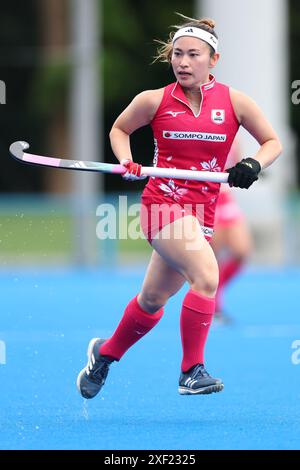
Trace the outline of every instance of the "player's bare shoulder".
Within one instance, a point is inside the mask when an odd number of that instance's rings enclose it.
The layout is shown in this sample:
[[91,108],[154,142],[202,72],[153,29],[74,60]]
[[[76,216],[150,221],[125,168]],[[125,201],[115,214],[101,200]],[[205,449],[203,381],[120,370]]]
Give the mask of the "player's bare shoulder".
[[155,115],[162,100],[164,92],[164,88],[159,88],[161,89],[147,90],[142,92],[137,95],[134,100],[137,104],[147,110],[149,121],[151,121]]
[[255,101],[250,97],[243,92],[239,90],[232,88],[229,89],[230,93],[230,97],[232,101],[236,104],[251,103],[255,103]]
[[244,93],[238,90],[231,88],[230,89],[230,97],[234,111],[239,122],[242,123],[244,116],[247,115],[247,112],[251,112],[251,110],[256,109],[257,105],[254,100]]

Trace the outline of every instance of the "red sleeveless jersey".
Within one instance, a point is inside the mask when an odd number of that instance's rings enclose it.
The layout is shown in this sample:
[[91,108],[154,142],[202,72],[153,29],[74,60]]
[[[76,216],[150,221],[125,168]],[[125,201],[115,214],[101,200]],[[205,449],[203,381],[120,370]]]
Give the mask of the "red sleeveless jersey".
[[[162,100],[151,124],[154,135],[155,152],[154,157],[154,166],[168,168],[187,169],[220,172],[224,170],[226,160],[239,125],[232,106],[228,86],[216,82],[214,77],[210,75],[210,81],[201,86],[202,100],[200,110],[196,116],[189,104],[179,83],[173,83],[165,87]],[[177,204],[194,208],[192,211],[196,216],[203,227],[213,228],[216,204],[220,188],[220,183],[213,183],[161,178],[150,178],[143,192],[142,201],[145,205],[153,204]],[[201,208],[201,217],[196,209],[197,205]]]

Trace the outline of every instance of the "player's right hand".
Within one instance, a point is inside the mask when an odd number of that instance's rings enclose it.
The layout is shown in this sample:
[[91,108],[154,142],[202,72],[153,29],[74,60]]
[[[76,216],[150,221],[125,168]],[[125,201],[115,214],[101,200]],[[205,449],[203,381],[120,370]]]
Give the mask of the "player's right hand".
[[133,181],[145,179],[148,176],[144,175],[141,175],[142,165],[133,162],[132,160],[128,159],[124,159],[119,163],[127,169],[126,173],[122,175],[123,179],[130,181]]

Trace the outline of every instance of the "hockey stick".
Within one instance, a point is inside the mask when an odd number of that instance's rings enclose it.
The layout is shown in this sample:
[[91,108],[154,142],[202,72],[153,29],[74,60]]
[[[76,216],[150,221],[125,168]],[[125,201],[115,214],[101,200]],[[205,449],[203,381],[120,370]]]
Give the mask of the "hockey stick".
[[[98,162],[88,161],[72,160],[36,155],[24,152],[24,150],[29,149],[29,143],[22,141],[12,143],[9,150],[14,158],[21,162],[36,165],[59,168],[86,171],[90,171],[123,175],[127,170],[121,164],[111,164]],[[191,180],[224,183],[228,182],[228,173],[203,171],[184,170],[169,168],[147,167],[142,167],[142,175],[153,177],[169,178]]]

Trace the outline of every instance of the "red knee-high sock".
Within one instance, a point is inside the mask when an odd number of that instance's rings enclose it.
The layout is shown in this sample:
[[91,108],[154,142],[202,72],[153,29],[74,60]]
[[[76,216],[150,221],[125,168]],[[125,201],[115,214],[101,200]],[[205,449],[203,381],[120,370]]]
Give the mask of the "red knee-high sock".
[[185,372],[198,363],[204,363],[204,349],[209,329],[215,309],[215,299],[206,297],[193,290],[189,290],[185,297],[183,302],[180,320],[181,336],[183,352],[183,358],[181,366],[183,372]]
[[224,288],[228,283],[240,270],[243,264],[243,260],[240,258],[231,258],[219,264],[219,283],[217,292],[216,297],[216,311],[221,313],[223,302],[223,294]]
[[130,301],[125,310],[122,318],[112,337],[105,342],[100,348],[100,354],[110,356],[117,360],[119,360],[129,348],[139,340],[155,326],[163,315],[163,307],[153,314],[150,314],[143,310],[139,304],[138,305],[137,296]]

